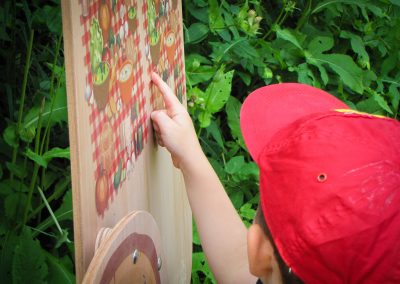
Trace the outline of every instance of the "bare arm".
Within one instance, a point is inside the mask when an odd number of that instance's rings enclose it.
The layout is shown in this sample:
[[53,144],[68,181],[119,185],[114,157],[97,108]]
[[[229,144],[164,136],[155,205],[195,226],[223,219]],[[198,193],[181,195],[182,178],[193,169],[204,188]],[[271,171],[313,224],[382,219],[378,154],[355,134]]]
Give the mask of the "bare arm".
[[163,95],[166,109],[159,111],[154,111],[151,116],[160,146],[165,146],[171,154],[175,166],[181,169],[184,177],[188,197],[201,240],[202,245],[211,268],[218,283],[256,283],[256,278],[250,274],[247,255],[247,230],[232,204],[223,187],[218,177],[205,156],[198,141],[191,119],[185,108],[181,104],[168,86],[157,74],[153,73],[152,80],[159,88]]

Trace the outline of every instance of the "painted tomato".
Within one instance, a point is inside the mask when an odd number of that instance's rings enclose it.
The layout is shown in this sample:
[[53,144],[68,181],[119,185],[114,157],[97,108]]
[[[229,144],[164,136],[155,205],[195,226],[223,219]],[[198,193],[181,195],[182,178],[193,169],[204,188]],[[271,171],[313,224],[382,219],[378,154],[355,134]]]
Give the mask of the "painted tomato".
[[103,215],[108,206],[109,193],[108,192],[108,183],[107,176],[103,174],[102,173],[98,179],[97,178],[96,185],[95,196],[96,204],[96,208],[97,212],[99,215]]

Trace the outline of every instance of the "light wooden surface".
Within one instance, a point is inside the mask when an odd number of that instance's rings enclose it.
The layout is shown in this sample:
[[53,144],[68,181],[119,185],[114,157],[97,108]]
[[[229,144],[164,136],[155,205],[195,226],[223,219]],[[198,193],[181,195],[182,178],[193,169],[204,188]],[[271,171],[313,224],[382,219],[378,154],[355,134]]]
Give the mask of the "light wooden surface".
[[[140,58],[140,63],[144,71],[142,78],[145,87],[143,91],[145,99],[144,111],[148,114],[143,125],[148,128],[148,135],[147,140],[140,155],[132,160],[132,169],[126,171],[126,177],[112,194],[105,209],[100,214],[95,201],[96,182],[99,178],[96,174],[96,164],[93,160],[94,145],[92,135],[94,126],[90,123],[89,118],[93,112],[93,102],[85,100],[85,92],[88,85],[87,79],[87,69],[82,62],[86,52],[82,45],[82,37],[84,29],[81,23],[82,5],[76,0],[62,0],[62,10],[67,88],[73,196],[74,231],[76,262],[76,271],[77,283],[81,282],[94,255],[97,234],[102,227],[114,228],[117,223],[136,210],[147,211],[154,219],[160,232],[161,240],[161,245],[165,254],[164,261],[167,272],[169,283],[189,283],[191,270],[192,230],[192,218],[181,174],[173,166],[169,155],[165,150],[154,145],[149,115],[154,107],[151,103],[150,83],[147,70],[151,67],[146,52],[145,31],[139,29],[138,33],[141,40],[136,48],[144,55]],[[170,77],[170,84],[184,92],[184,81],[178,82],[179,86]],[[138,17],[139,23],[147,17],[138,8]],[[114,139],[120,138],[120,132],[113,129]],[[180,1],[179,2],[176,15],[182,16]],[[178,36],[183,39],[182,26],[181,22]],[[136,1],[137,7],[142,7],[142,1]],[[111,181],[116,172],[108,174]],[[180,68],[180,72],[184,73],[184,68]],[[127,7],[131,1],[126,0]],[[89,5],[95,0],[89,0]],[[183,51],[183,41],[180,47]],[[120,149],[116,146],[115,152]]]
[[[152,216],[147,211],[135,211],[125,216],[113,229],[110,229],[109,233],[103,239],[95,252],[95,256],[86,273],[83,282],[87,284],[98,283],[168,283],[167,268],[168,264],[163,262],[165,255],[162,248],[160,233],[156,223]],[[153,243],[150,244],[143,241],[143,238],[150,237]],[[162,259],[160,269],[158,269],[158,259]],[[133,256],[137,251],[136,259],[134,263]]]

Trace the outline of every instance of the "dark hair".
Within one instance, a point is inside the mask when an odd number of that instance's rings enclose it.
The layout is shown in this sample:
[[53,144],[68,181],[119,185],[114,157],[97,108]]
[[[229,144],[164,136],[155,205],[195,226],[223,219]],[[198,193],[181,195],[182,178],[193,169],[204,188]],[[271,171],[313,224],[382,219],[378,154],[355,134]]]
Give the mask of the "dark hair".
[[279,265],[279,267],[282,277],[283,283],[288,284],[301,284],[304,282],[296,276],[286,264],[281,257],[273,239],[272,235],[266,222],[262,211],[261,204],[259,204],[258,207],[255,218],[254,222],[261,226],[262,229],[271,242],[274,249],[274,254],[277,261]]

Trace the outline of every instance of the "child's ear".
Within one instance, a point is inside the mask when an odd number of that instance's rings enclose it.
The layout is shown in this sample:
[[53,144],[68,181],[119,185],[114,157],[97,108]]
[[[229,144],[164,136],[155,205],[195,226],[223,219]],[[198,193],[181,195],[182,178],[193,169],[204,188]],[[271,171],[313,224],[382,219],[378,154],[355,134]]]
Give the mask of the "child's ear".
[[263,231],[260,225],[256,224],[252,224],[248,231],[247,241],[249,264],[250,268],[250,272],[255,276],[261,278],[270,277],[272,272],[274,259],[273,248],[270,241]]

